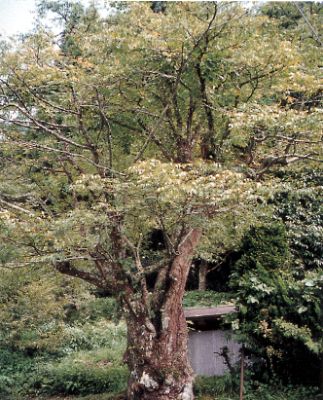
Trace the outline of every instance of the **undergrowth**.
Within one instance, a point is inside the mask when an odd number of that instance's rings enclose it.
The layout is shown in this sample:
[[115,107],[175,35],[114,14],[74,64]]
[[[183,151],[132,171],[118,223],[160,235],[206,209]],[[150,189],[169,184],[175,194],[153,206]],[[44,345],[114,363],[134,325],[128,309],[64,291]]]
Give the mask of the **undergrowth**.
[[117,393],[125,389],[128,374],[127,369],[122,360],[126,342],[126,329],[123,323],[117,324],[101,319],[83,324],[65,325],[64,330],[65,340],[64,345],[55,352],[41,352],[30,354],[28,352],[11,348],[0,348],[0,399],[20,400],[26,396],[67,394],[84,394],[109,392],[110,393]]
[[[285,386],[278,382],[273,382],[269,384],[263,384],[250,381],[246,383],[245,387],[244,400],[314,400],[318,399],[318,388],[313,387],[295,386],[289,385]],[[238,376],[234,377],[230,375],[225,375],[218,377],[197,377],[195,384],[195,392],[197,396],[197,400],[239,400],[239,381]]]

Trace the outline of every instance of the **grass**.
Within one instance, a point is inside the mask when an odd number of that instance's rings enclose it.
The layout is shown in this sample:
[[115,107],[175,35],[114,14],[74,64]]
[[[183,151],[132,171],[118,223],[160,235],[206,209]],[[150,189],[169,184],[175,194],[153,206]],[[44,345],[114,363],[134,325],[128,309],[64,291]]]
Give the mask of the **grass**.
[[28,397],[21,399],[14,399],[17,400],[123,400],[125,399],[124,395],[123,397],[113,394],[107,394],[109,393],[105,394],[100,394],[81,396],[64,396],[44,397],[40,396],[34,397]]
[[[124,400],[124,396],[120,395],[110,394],[94,394],[96,395],[76,396],[70,396],[38,397],[28,397],[22,400]],[[289,393],[272,395],[269,393],[267,395],[271,397],[266,397],[266,399],[277,400],[292,400],[296,399],[305,400],[322,400],[323,398],[318,395],[314,395],[310,397],[299,397],[304,395],[301,393],[295,395],[295,391],[290,391]],[[223,394],[215,397],[209,395],[197,396],[195,400],[238,400],[240,396],[236,395],[234,396],[232,395]],[[257,397],[256,392],[251,399],[256,400],[265,400],[263,397]],[[250,400],[250,396],[244,398],[247,400]]]

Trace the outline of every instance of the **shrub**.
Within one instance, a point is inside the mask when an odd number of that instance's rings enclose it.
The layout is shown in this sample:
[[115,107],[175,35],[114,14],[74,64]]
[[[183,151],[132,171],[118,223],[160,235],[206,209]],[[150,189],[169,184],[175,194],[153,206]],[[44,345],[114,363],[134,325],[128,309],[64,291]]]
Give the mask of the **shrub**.
[[101,297],[97,298],[93,297],[88,299],[87,301],[83,301],[80,305],[79,309],[75,318],[79,321],[84,321],[84,319],[91,320],[91,321],[100,319],[104,318],[115,322],[120,319],[120,311],[117,303],[115,299],[111,297]]
[[194,307],[201,306],[210,307],[219,305],[230,301],[230,294],[224,292],[204,291],[189,291],[185,293],[183,304],[184,307]]
[[[259,362],[253,362],[253,370],[258,373],[257,377],[263,381],[271,380],[277,374],[285,383],[292,382],[296,384],[317,385],[319,373],[319,356],[322,351],[321,322],[322,272],[318,270],[305,271],[305,278],[298,279],[295,275],[285,227],[280,222],[252,228],[245,236],[242,245],[240,260],[234,266],[230,282],[232,289],[236,292],[239,311],[237,315],[238,319],[234,321],[234,327],[240,341],[244,343],[248,354],[257,357]],[[300,363],[308,366],[305,370],[299,368]],[[260,368],[254,368],[259,364]]]
[[90,323],[86,322],[82,327],[65,325],[64,332],[65,344],[58,352],[41,356],[37,353],[28,354],[25,349],[21,350],[6,348],[0,348],[0,399],[21,399],[23,395],[40,393],[51,394],[81,394],[107,392],[118,392],[125,387],[127,379],[127,369],[122,363],[122,355],[125,349],[125,324],[121,323],[117,325],[107,321],[101,320]]
[[109,392],[110,393],[118,393],[126,388],[128,373],[127,368],[124,366],[110,367],[90,366],[71,363],[63,363],[59,365],[52,366],[43,372],[44,372],[43,378],[41,380],[41,387],[40,391],[45,394],[51,395],[62,394],[66,395],[73,394],[85,394]]
[[295,386],[294,387],[289,385],[287,386],[278,385],[274,382],[267,385],[263,384],[258,386],[258,388],[254,388],[246,391],[245,400],[302,400],[314,400],[318,392],[317,388],[300,386],[299,387]]
[[11,351],[7,349],[0,348],[0,363],[1,367],[0,374],[0,398],[3,399],[8,397],[17,396],[17,398],[21,398],[20,393],[27,391],[34,386],[34,382],[38,374],[37,367],[37,363],[34,358],[27,357],[25,353],[21,351]]
[[[269,384],[260,384],[253,381],[247,381],[245,387],[244,400],[316,400],[317,398],[318,389],[313,387],[295,386],[284,386],[280,383],[274,381]],[[226,375],[225,376],[213,377],[197,377],[195,384],[195,392],[197,396],[197,399],[204,400],[214,399],[221,400],[239,400],[239,379],[238,375],[234,376]]]
[[194,389],[196,395],[201,396],[201,395],[216,396],[225,394],[228,395],[234,394],[238,389],[238,383],[235,377],[227,374],[223,376],[214,376],[210,377],[202,376],[197,377],[195,382]]
[[125,347],[126,328],[124,322],[117,325],[113,323],[102,319],[95,322],[91,322],[83,323],[83,325],[66,326],[64,333],[66,337],[66,341],[64,351],[66,353],[82,350],[90,350],[104,347],[111,348],[115,348],[122,353]]

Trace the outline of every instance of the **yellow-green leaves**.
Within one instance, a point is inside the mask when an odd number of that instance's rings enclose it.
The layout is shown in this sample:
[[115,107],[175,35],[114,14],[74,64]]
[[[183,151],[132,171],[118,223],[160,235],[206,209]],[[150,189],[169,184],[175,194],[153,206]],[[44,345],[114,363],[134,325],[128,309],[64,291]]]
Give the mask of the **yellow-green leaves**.
[[199,162],[191,164],[184,164],[163,163],[157,160],[150,160],[145,162],[139,163],[130,168],[130,172],[134,174],[136,188],[142,190],[143,194],[147,193],[154,194],[162,203],[176,204],[176,202],[182,203],[191,201],[192,213],[194,213],[195,207],[214,207],[214,212],[222,206],[229,205],[232,200],[238,200],[240,195],[245,195],[246,188],[251,186],[247,179],[244,179],[242,174],[228,170],[223,169],[215,165]]
[[130,168],[130,180],[121,186],[124,205],[131,215],[133,212],[140,221],[144,220],[149,221],[151,225],[156,226],[163,224],[170,229],[183,224],[212,225],[212,219],[217,219],[219,214],[230,214],[238,210],[240,203],[254,201],[254,184],[239,173],[223,169],[213,164],[198,162],[191,164],[184,164],[163,163],[157,160],[151,160],[139,163]]

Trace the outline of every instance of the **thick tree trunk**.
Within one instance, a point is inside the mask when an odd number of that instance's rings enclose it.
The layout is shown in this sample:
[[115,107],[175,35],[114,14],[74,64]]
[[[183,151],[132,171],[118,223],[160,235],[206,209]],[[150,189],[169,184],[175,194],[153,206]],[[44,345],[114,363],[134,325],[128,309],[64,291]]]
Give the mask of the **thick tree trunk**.
[[188,140],[183,138],[179,138],[177,141],[177,149],[176,153],[177,155],[175,161],[179,163],[188,163],[192,162],[193,156],[193,144]]
[[[187,351],[187,331],[185,318],[182,310],[180,317],[176,322],[176,327],[171,334],[166,333],[167,329],[159,335],[152,325],[150,327],[150,322],[130,317],[128,320],[128,347],[126,355],[126,361],[130,370],[130,376],[128,384],[128,400],[193,400],[193,394],[192,388],[193,382],[193,372],[190,366]],[[175,318],[171,315],[168,322],[173,325]]]
[[179,247],[179,251],[169,267],[168,276],[168,287],[164,294],[162,305],[159,309],[148,307],[142,299],[134,298],[128,303],[126,315],[128,334],[128,344],[125,359],[129,367],[130,375],[128,386],[128,400],[193,400],[193,385],[194,375],[189,361],[187,344],[188,335],[182,302],[187,278],[194,250],[201,235],[199,230],[193,229],[186,236]]

